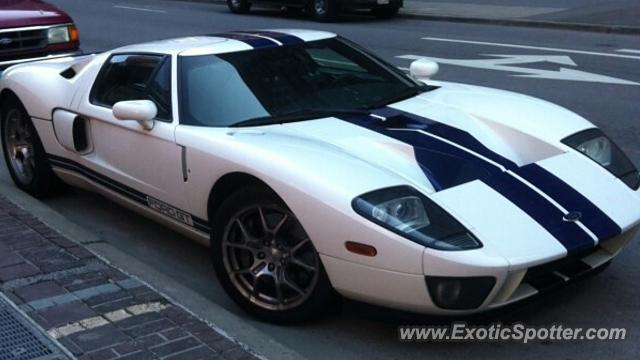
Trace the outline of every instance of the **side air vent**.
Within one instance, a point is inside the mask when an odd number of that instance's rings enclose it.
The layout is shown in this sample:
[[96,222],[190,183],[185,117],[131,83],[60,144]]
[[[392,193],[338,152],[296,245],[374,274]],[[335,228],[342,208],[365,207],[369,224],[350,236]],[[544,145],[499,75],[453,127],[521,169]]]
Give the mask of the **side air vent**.
[[84,155],[91,153],[93,150],[93,146],[91,130],[91,124],[90,120],[76,113],[61,109],[56,109],[53,114],[53,123],[55,136],[59,144],[67,150]]
[[73,68],[74,67],[70,67],[59,74],[66,79],[71,79],[75,77],[77,73],[76,72]]
[[72,128],[73,135],[73,139],[74,147],[77,152],[82,153],[88,150],[89,146],[87,127],[88,127],[87,120],[79,116],[74,119],[73,125],[73,130]]

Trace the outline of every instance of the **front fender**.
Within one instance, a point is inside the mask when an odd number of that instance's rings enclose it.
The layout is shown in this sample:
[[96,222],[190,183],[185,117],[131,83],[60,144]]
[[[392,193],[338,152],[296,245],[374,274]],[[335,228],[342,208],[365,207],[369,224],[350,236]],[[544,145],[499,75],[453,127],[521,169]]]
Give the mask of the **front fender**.
[[[322,255],[396,272],[422,274],[422,254],[424,247],[386,230],[355,213],[351,206],[352,200],[357,196],[372,190],[406,183],[403,179],[392,173],[376,167],[348,154],[336,147],[293,136],[270,134],[257,130],[186,127],[180,126],[175,133],[178,143],[186,147],[190,189],[188,203],[194,204],[190,212],[207,219],[207,195],[219,178],[229,173],[240,172],[254,176],[267,184],[285,201],[301,222],[317,249]],[[356,241],[374,246],[379,252],[376,257],[367,257],[348,252],[345,247],[345,241]]]

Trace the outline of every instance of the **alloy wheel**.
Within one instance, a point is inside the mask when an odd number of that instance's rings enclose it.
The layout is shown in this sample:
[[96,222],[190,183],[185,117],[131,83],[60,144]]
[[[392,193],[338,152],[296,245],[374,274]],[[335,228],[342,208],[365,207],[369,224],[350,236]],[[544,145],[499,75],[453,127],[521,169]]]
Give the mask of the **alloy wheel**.
[[301,225],[290,211],[274,206],[252,206],[240,210],[231,218],[224,232],[222,244],[222,256],[224,267],[234,287],[247,299],[254,304],[264,309],[281,311],[291,309],[305,302],[314,291],[320,274],[320,261],[318,255]]
[[314,6],[315,14],[318,15],[322,16],[323,15],[327,12],[327,8],[326,1],[328,0],[314,0]]
[[28,121],[18,109],[10,109],[6,115],[4,133],[5,150],[8,156],[10,165],[19,181],[24,184],[29,184],[34,180],[35,168],[34,140],[30,125]]

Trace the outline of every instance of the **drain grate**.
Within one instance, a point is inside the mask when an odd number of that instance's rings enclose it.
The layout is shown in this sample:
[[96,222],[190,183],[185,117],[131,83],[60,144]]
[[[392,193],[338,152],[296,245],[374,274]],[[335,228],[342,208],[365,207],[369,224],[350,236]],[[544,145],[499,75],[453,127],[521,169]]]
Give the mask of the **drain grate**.
[[68,357],[63,355],[50,339],[45,336],[7,302],[0,293],[0,360],[39,360],[68,359]]

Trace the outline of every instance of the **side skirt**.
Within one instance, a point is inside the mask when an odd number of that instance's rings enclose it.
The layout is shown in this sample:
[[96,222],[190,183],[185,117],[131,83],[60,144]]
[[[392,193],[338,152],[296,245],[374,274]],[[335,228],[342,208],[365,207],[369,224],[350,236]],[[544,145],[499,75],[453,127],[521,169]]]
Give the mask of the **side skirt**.
[[[52,168],[57,175],[66,183],[78,187],[94,191],[127,208],[167,227],[193,240],[198,243],[208,247],[210,242],[209,227],[205,230],[202,225],[197,228],[193,225],[193,221],[189,215],[176,209],[167,210],[168,205],[147,196],[147,203],[143,203],[137,199],[135,200],[119,191],[115,191],[110,186],[106,186],[102,181],[97,181],[96,179],[81,172],[70,169],[66,166],[64,168],[51,161]],[[177,213],[180,216],[172,216]],[[198,222],[203,221],[198,218]],[[162,204],[161,208],[158,204]]]

